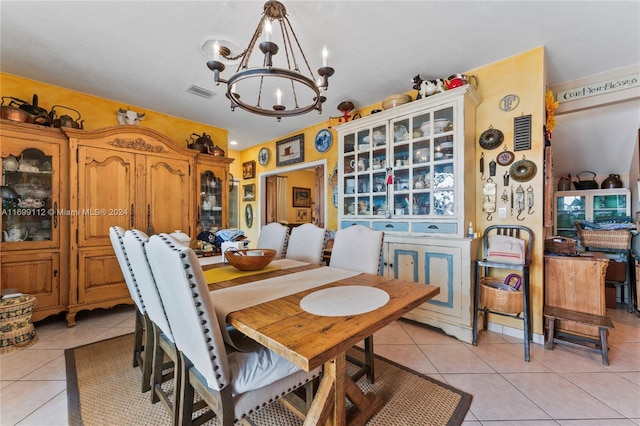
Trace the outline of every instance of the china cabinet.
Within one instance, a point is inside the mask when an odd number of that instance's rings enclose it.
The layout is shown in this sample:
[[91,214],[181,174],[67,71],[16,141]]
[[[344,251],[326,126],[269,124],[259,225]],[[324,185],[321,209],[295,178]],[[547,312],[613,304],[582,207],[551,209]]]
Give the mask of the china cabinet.
[[471,294],[472,272],[469,266],[477,254],[477,242],[465,237],[467,226],[475,218],[475,109],[481,100],[473,88],[467,85],[337,126],[339,142],[338,177],[338,219],[340,228],[358,224],[386,232],[382,266],[384,275],[432,284],[436,281],[442,286],[440,295],[412,312],[407,317],[438,327],[464,341],[471,342]]
[[554,196],[555,202],[554,218],[555,220],[555,234],[562,236],[573,238],[577,238],[577,233],[574,222],[581,220],[591,221],[612,219],[630,216],[631,209],[630,191],[627,189],[598,189],[594,190],[564,191],[557,191]]
[[68,165],[66,152],[67,140],[60,130],[26,124],[3,121],[0,130],[2,166],[2,226],[0,289],[13,289],[37,297],[37,302],[31,319],[37,321],[50,315],[65,311],[68,300],[67,260],[68,230],[68,219],[58,213],[68,206],[67,200],[68,194],[66,186]]
[[197,232],[208,231],[214,233],[221,229],[229,228],[230,198],[230,193],[233,188],[233,183],[228,171],[229,165],[234,159],[223,157],[215,157],[203,154],[199,154],[196,158],[196,177],[199,190],[199,195],[196,200],[197,204]]

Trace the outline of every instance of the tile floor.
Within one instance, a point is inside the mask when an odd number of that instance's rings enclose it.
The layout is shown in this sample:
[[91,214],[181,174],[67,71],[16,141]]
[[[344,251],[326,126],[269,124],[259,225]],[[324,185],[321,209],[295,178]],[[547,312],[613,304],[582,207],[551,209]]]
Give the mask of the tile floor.
[[[602,366],[599,353],[559,345],[552,351],[546,350],[542,344],[532,344],[531,362],[523,362],[523,341],[490,331],[481,332],[478,347],[463,343],[436,330],[409,322],[399,321],[376,333],[376,352],[381,355],[468,392],[474,397],[464,425],[525,425],[530,426],[563,425],[640,425],[640,318],[620,307],[608,312],[617,327],[610,332],[610,366]],[[78,313],[76,327],[68,328],[63,317],[54,317],[35,324],[40,340],[28,348],[0,356],[0,425],[67,425],[67,412],[64,349],[130,332],[134,324],[134,312],[131,306],[122,306],[109,310]]]

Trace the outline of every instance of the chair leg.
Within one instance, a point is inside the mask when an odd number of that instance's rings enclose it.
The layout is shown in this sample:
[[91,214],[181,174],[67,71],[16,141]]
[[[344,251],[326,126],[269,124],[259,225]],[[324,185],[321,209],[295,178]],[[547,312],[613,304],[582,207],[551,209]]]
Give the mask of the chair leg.
[[145,329],[144,322],[144,318],[140,311],[136,307],[135,314],[134,342],[133,361],[133,368],[140,366],[142,369],[142,355],[144,348],[143,341]]
[[154,335],[153,324],[146,314],[144,317],[145,325],[145,341],[142,366],[142,392],[148,392],[151,388],[151,378],[153,365],[154,351],[155,340]]
[[157,403],[160,399],[156,390],[156,386],[162,386],[162,381],[164,358],[164,352],[159,343],[160,338],[159,335],[159,331],[155,325],[152,326],[153,342],[152,349],[153,355],[151,384],[153,391],[151,394],[151,401],[153,404]]
[[191,363],[187,360],[181,352],[178,354],[180,371],[179,374],[181,396],[179,400],[178,415],[179,424],[183,426],[192,426],[192,420],[195,392],[194,388],[190,382],[189,371],[191,367]]
[[472,344],[477,347],[478,331],[478,318],[479,296],[479,271],[480,269],[477,265],[476,268],[474,282],[474,290],[473,313],[473,323],[472,340]]

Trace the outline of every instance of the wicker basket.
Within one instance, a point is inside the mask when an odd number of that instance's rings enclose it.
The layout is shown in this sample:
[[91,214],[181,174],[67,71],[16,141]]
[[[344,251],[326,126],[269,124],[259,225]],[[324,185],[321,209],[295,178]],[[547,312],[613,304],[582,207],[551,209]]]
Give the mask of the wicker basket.
[[582,228],[579,222],[575,221],[575,226],[583,246],[586,247],[620,249],[628,249],[631,238],[631,234],[629,230],[587,230]]
[[553,236],[545,239],[545,251],[549,253],[559,254],[574,255],[577,253],[577,241],[573,239],[559,236]]
[[32,312],[37,300],[34,296],[28,295],[23,295],[15,298],[5,298],[0,301],[0,353],[5,353],[10,352],[18,348],[29,346],[37,341],[37,335],[31,320]]
[[524,311],[523,303],[524,301],[522,291],[513,291],[501,290],[487,285],[487,283],[502,283],[504,279],[489,277],[485,277],[481,279],[481,304],[486,308],[490,310],[505,313],[519,313]]

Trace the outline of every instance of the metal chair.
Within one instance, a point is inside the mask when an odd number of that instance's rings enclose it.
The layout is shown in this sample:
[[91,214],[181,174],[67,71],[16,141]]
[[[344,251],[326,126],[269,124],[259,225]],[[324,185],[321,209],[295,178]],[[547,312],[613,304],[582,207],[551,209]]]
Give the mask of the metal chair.
[[292,229],[290,234],[285,257],[288,259],[298,260],[314,264],[321,264],[326,234],[326,230],[310,223],[306,223]]
[[[349,227],[336,230],[329,266],[356,271],[369,274],[380,274],[380,261],[382,254],[384,231],[376,231],[363,225],[353,225]],[[349,361],[361,367],[353,376],[354,382],[366,373],[368,381],[373,384],[375,380],[373,334],[364,339],[365,355],[364,363],[348,356]]]
[[[134,348],[133,349],[133,367],[140,367],[142,374],[142,383],[141,388],[142,392],[146,392],[151,389],[150,381],[152,369],[152,365],[151,361],[153,353],[149,323],[145,306],[142,301],[140,293],[132,273],[130,263],[125,250],[123,240],[125,234],[125,230],[118,226],[112,226],[109,230],[110,240],[130,294],[135,306]],[[146,340],[144,344],[142,340]]]
[[[320,368],[307,373],[263,346],[253,352],[230,352],[225,346],[219,324],[211,300],[215,295],[215,291],[209,292],[202,270],[192,249],[177,244],[166,234],[159,234],[151,237],[146,247],[151,268],[172,330],[180,330],[174,334],[180,357],[182,388],[180,420],[183,425],[200,424],[216,415],[220,425],[225,426],[240,422],[246,422],[246,417],[254,411],[278,399],[286,403],[285,395],[305,385],[309,392],[311,381],[319,375]],[[193,420],[195,391],[210,408]]]
[[[179,419],[180,394],[179,357],[174,341],[173,333],[166,316],[165,310],[156,286],[154,277],[151,271],[146,253],[145,246],[149,239],[144,232],[135,229],[126,231],[123,239],[123,243],[138,290],[146,309],[148,321],[147,332],[149,349],[152,354],[151,397],[151,402],[156,403],[160,400],[173,418],[173,424],[177,424]],[[162,384],[172,378],[174,379],[172,390],[166,393],[162,388]],[[165,355],[172,361],[164,363]]]
[[258,238],[257,248],[268,248],[276,250],[276,254],[275,257],[284,257],[286,252],[289,233],[289,228],[277,222],[272,222],[262,227]]
[[[532,231],[527,227],[519,225],[493,225],[486,228],[484,232],[482,245],[484,258],[475,262],[474,298],[473,307],[473,334],[472,341],[473,345],[477,345],[478,329],[478,313],[483,312],[483,329],[487,328],[487,317],[489,313],[515,318],[523,320],[524,344],[524,361],[530,361],[530,343],[533,338],[531,320],[530,293],[530,273],[531,257],[533,252],[534,236]],[[523,313],[512,314],[493,310],[485,306],[480,307],[480,295],[482,278],[489,276],[491,269],[520,271],[522,278]],[[493,261],[487,259],[490,238],[494,235],[499,235],[517,238],[525,241],[525,255],[522,263],[510,263],[506,261]]]

